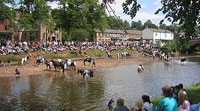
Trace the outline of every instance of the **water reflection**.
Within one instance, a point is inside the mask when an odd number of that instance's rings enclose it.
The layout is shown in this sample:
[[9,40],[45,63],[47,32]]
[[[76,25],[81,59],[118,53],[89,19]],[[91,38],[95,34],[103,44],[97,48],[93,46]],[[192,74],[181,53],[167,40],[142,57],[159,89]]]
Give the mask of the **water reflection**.
[[34,111],[55,110],[93,110],[104,110],[106,107],[105,102],[111,98],[114,98],[115,100],[120,97],[125,99],[126,105],[132,107],[137,99],[141,99],[142,94],[148,94],[153,98],[158,96],[159,97],[161,93],[161,87],[165,85],[169,85],[173,86],[177,84],[182,83],[187,87],[194,84],[200,82],[200,69],[199,58],[193,58],[185,63],[180,63],[178,59],[168,63],[160,62],[150,62],[145,64],[145,70],[139,74],[137,71],[137,66],[138,65],[134,64],[112,68],[108,68],[95,71],[95,77],[91,78],[87,81],[83,80],[81,75],[78,75],[73,72],[65,72],[64,74],[56,73],[49,74],[45,75],[13,77],[1,77],[0,80],[1,81],[0,88],[0,109],[3,111],[9,110],[16,111],[25,111],[30,110]]

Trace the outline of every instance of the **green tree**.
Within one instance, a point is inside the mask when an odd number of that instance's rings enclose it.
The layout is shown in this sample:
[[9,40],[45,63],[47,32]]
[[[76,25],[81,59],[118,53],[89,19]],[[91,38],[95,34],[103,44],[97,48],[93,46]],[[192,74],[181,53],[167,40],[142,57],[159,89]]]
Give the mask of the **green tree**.
[[139,20],[138,22],[132,21],[131,26],[131,28],[138,30],[143,30],[143,26],[141,21]]
[[151,28],[157,28],[159,27],[154,24],[149,20],[148,20],[144,23],[143,28],[144,30],[146,27]]
[[111,17],[107,17],[108,28],[107,26],[107,28],[119,30],[117,29],[123,29],[123,20],[122,19],[118,19],[113,16],[109,16]]
[[160,23],[159,28],[162,29],[166,30],[167,29],[167,25],[165,24],[161,24]]
[[14,20],[14,12],[13,8],[8,6],[9,5],[14,5],[15,4],[14,0],[0,0],[0,22],[2,22],[7,19],[8,20],[10,20],[13,24]]
[[85,30],[79,29],[75,29],[77,30],[73,30],[71,33],[71,38],[72,36],[71,40],[76,41],[84,41],[89,38],[89,32],[88,32]]
[[126,30],[130,29],[130,25],[128,21],[125,20],[123,24],[123,28]]
[[20,7],[16,9],[17,13],[20,15],[19,18],[17,26],[18,29],[25,29],[32,30],[32,31],[39,28],[41,24],[42,25],[47,25],[49,24],[50,26],[53,25],[48,23],[52,20],[49,19],[51,18],[49,13],[50,9],[50,6],[47,5],[47,0],[21,0],[16,4],[20,4]]
[[161,21],[162,22],[166,19],[171,22],[174,23],[174,22],[178,22],[179,25],[182,25],[182,29],[183,29],[185,33],[186,31],[186,35],[189,39],[194,33],[195,31],[195,27],[198,23],[200,26],[200,4],[199,0],[163,0],[161,1],[162,7],[156,11],[156,15],[157,14],[160,12],[163,12],[161,13],[165,14],[165,18]]
[[64,32],[65,30],[69,35],[68,37],[70,38],[72,31],[79,29],[86,30],[90,33],[90,35],[88,39],[91,41],[93,41],[95,40],[94,33],[95,29],[99,29],[103,31],[103,30],[106,26],[107,22],[106,21],[106,15],[104,10],[102,10],[102,8],[101,4],[99,4],[98,0],[84,0],[80,1],[74,0],[60,0],[59,4],[62,5],[62,8],[53,10],[51,12],[54,19],[56,19],[55,21],[57,25],[56,27],[62,28]]

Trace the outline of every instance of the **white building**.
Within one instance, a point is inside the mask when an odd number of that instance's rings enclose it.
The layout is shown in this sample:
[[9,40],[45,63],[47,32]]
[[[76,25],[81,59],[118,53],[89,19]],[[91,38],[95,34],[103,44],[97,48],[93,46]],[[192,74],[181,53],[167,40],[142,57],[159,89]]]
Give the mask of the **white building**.
[[142,35],[143,39],[144,40],[149,42],[158,43],[162,46],[167,42],[165,41],[172,40],[174,39],[174,35],[171,31],[160,29],[147,28],[143,30],[143,37]]

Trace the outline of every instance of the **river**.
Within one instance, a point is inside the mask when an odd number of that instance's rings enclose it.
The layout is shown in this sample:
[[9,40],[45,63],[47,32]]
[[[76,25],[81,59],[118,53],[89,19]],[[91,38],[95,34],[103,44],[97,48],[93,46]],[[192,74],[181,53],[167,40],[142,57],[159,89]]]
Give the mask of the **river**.
[[163,61],[144,63],[145,69],[143,72],[139,73],[137,71],[137,64],[133,64],[122,66],[110,68],[106,68],[95,71],[95,77],[91,78],[87,81],[83,80],[81,76],[76,74],[72,72],[68,72],[63,75],[57,73],[38,75],[29,76],[13,77],[0,77],[0,111],[8,111],[6,110],[14,111],[101,111],[106,109],[106,103],[111,97],[115,100],[120,97],[125,99],[125,104],[129,107],[133,107],[136,101],[141,98],[142,94],[147,94],[153,99],[161,96],[161,87],[165,85],[174,86],[180,83],[183,83],[184,87],[188,87],[192,85],[196,84],[200,82],[200,58],[191,58],[185,63],[180,63],[180,60],[174,60],[168,63],[162,62]]

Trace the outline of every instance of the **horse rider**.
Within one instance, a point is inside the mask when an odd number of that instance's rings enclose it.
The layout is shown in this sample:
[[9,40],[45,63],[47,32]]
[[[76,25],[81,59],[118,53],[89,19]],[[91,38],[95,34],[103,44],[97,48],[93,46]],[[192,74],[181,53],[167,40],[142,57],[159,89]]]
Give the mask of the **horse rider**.
[[144,67],[142,63],[140,63],[138,67],[138,69],[140,69],[144,70]]
[[90,60],[92,58],[89,56],[87,56],[87,60]]

